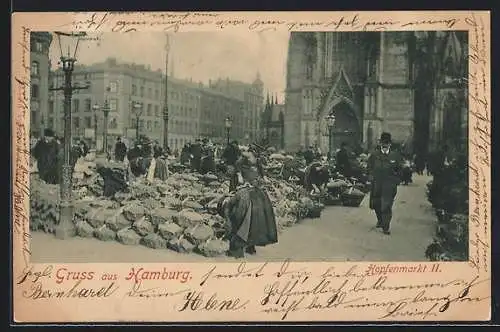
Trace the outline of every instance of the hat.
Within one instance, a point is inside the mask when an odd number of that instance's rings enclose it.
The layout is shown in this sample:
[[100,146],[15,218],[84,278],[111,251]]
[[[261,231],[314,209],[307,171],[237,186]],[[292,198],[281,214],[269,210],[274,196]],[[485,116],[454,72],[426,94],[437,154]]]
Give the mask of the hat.
[[48,128],[47,127],[44,131],[44,136],[49,137],[54,137],[55,135],[54,136],[54,131],[52,129]]
[[384,143],[386,144],[391,143],[391,134],[387,132],[383,132],[381,135],[380,139],[380,143],[384,144]]

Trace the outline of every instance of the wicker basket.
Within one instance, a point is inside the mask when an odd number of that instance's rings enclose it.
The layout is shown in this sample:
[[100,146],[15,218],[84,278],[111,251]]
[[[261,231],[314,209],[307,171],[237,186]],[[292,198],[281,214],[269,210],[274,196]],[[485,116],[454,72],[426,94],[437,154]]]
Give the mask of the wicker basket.
[[365,196],[365,194],[360,191],[360,190],[353,187],[352,187],[347,190],[340,196],[342,203],[344,206],[353,207],[359,207]]

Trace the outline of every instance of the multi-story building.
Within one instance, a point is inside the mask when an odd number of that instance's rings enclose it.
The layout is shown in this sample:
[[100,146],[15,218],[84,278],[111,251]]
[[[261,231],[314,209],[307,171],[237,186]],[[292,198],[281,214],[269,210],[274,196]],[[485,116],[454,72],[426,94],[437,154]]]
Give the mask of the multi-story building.
[[[287,87],[285,103],[285,140],[287,149],[293,150],[316,143],[324,151],[337,148],[343,141],[353,146],[373,147],[382,131],[389,131],[395,140],[413,148],[414,153],[423,153],[444,143],[451,145],[464,144],[467,134],[467,117],[466,88],[461,78],[467,77],[467,34],[462,32],[292,32],[290,37],[287,67]],[[330,137],[326,119],[327,114],[335,114],[336,120]]]
[[[108,117],[108,149],[112,149],[116,138],[121,136],[133,141],[137,134],[137,122],[140,135],[144,135],[162,144],[164,128],[163,109],[165,102],[165,76],[160,70],[154,71],[143,65],[120,63],[110,58],[103,62],[87,66],[76,65],[73,74],[73,84],[82,86],[87,85],[89,89],[75,90],[72,100],[72,135],[74,139],[85,139],[91,145],[102,149],[104,122],[104,115],[102,108],[107,100],[110,111]],[[181,80],[168,76],[168,97],[169,123],[168,129],[169,145],[172,150],[181,149],[186,143],[191,142],[200,136],[223,142],[226,137],[225,118],[230,115],[232,121],[231,138],[242,140],[249,134],[248,125],[255,125],[254,122],[248,122],[243,101],[231,95],[189,80]],[[64,127],[63,110],[63,92],[52,91],[51,96],[51,103],[48,126],[54,129],[58,135],[62,136]],[[63,72],[59,69],[51,73],[51,85],[60,87],[63,83]],[[137,101],[143,106],[137,110],[132,107]],[[100,110],[95,111],[93,105],[100,105]],[[255,105],[253,112],[260,112]]]
[[225,126],[225,121],[228,116],[231,120],[231,128],[229,128],[229,138],[232,140],[240,140],[245,139],[247,132],[247,123],[244,114],[244,104],[242,100],[227,95],[214,89],[208,88],[199,89],[201,94],[200,115],[199,119],[200,125],[200,130],[199,132],[201,137],[208,138],[215,142],[221,143],[225,143],[228,135],[227,129]]
[[[72,100],[72,133],[74,138],[82,138],[97,145],[98,149],[102,149],[104,122],[104,115],[102,108],[107,100],[110,111],[108,117],[108,148],[112,148],[115,139],[120,136],[133,140],[136,136],[138,120],[139,135],[144,135],[163,144],[163,107],[165,103],[165,76],[160,70],[154,71],[143,65],[120,63],[111,57],[103,62],[87,66],[76,65],[73,75],[73,83],[79,85],[88,85],[88,90],[75,90]],[[177,148],[198,136],[200,102],[199,85],[192,82],[179,80],[169,77],[168,87],[169,119],[169,143],[172,148]],[[64,95],[60,92],[52,92],[54,119],[51,126],[60,136],[63,132],[63,103]],[[63,84],[63,72],[59,69],[52,73],[51,81],[55,87]],[[139,102],[143,107],[137,110],[132,107],[135,102]],[[94,111],[94,105],[100,105],[99,111]]]
[[209,83],[209,87],[218,91],[228,96],[238,99],[243,102],[244,108],[243,120],[243,125],[246,129],[244,135],[248,140],[253,141],[259,140],[260,126],[261,119],[264,103],[264,96],[263,94],[264,86],[259,73],[253,83],[246,83],[238,81],[226,79],[218,79]]
[[[204,85],[201,83],[195,83],[190,80],[181,80],[169,77],[168,86],[169,96],[168,100],[169,108],[169,146],[174,150],[179,150],[187,143],[192,141],[200,136],[200,132],[202,108],[202,95],[200,89]],[[159,129],[162,133],[163,124]]]
[[31,135],[38,137],[42,135],[45,127],[50,124],[49,109],[49,73],[50,69],[49,50],[52,40],[52,34],[45,32],[32,32],[30,35],[30,42],[31,46],[30,50],[31,72],[31,89],[30,108],[31,112],[30,123],[30,127]]

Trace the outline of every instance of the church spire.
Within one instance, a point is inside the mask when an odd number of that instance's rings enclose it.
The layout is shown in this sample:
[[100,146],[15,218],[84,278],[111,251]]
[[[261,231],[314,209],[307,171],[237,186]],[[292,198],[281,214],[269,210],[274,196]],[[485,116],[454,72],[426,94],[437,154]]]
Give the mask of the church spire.
[[269,91],[267,92],[266,105],[267,105],[271,104],[270,103]]
[[277,106],[278,102],[278,97],[276,93],[275,99],[275,103]]

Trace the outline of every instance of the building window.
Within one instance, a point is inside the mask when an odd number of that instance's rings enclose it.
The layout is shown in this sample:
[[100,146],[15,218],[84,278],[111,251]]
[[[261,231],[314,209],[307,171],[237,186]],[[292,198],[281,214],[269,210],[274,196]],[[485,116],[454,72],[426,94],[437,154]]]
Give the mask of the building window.
[[139,128],[142,129],[144,128],[144,120],[139,120]]
[[109,92],[113,93],[117,93],[118,91],[118,84],[115,80],[114,82],[110,82],[109,85]]
[[35,44],[35,48],[36,52],[42,52],[43,50],[43,44],[40,42],[36,42]]
[[53,129],[54,129],[54,119],[53,117],[49,117],[48,120],[48,128]]
[[132,84],[132,90],[131,94],[135,96],[137,93],[137,86],[134,84]]
[[155,95],[155,99],[159,99],[159,92],[156,88],[154,93]]
[[31,70],[31,75],[35,76],[39,76],[40,75],[39,70],[39,63],[37,61],[33,61],[32,63]]
[[150,88],[148,88],[148,98],[152,98],[152,89]]
[[86,101],[85,102],[84,111],[86,112],[90,112],[92,109],[91,100],[92,99],[88,98],[84,100]]
[[80,119],[79,117],[75,117],[74,119],[73,117],[73,121],[74,129],[78,130],[80,127]]
[[84,127],[87,128],[91,128],[91,118],[92,117],[88,116],[84,118]]
[[48,114],[53,114],[54,112],[54,101],[49,101],[48,108]]
[[110,99],[109,102],[109,107],[110,111],[115,112],[117,111],[118,101],[117,99]]
[[155,121],[155,129],[159,129],[160,127],[159,121]]
[[140,97],[144,97],[144,88],[142,85],[140,88]]
[[147,122],[147,130],[150,131],[152,130],[152,122],[153,121],[149,120]]
[[147,106],[147,116],[152,116],[152,106],[153,105],[149,104]]
[[75,113],[79,112],[79,99],[73,99],[73,112]]
[[36,84],[32,84],[31,89],[31,97],[34,98],[39,98],[39,86]]

